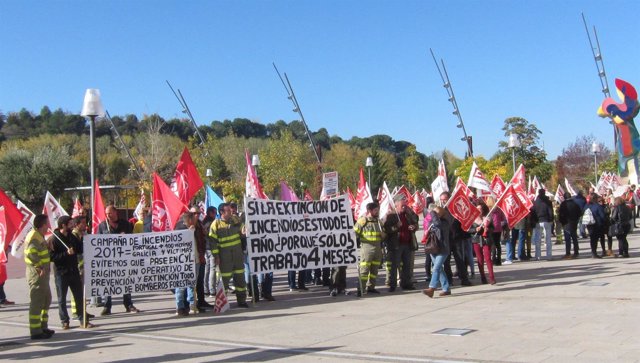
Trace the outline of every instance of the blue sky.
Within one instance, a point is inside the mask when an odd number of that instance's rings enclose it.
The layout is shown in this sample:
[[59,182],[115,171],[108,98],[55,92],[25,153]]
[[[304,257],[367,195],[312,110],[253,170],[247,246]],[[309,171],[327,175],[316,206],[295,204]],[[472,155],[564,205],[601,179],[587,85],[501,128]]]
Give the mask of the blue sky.
[[5,113],[25,107],[37,113],[43,105],[79,113],[85,88],[100,88],[106,109],[113,115],[158,113],[165,118],[181,117],[179,105],[164,80],[181,89],[198,123],[243,117],[264,123],[297,118],[271,63],[275,62],[290,78],[311,130],[323,128],[344,138],[384,134],[416,144],[419,151],[429,154],[446,148],[463,157],[466,147],[429,51],[431,47],[445,61],[468,133],[474,137],[475,154],[490,157],[504,137],[500,129],[506,117],[520,116],[539,126],[546,151],[552,159],[579,136],[592,134],[611,148],[613,144],[611,127],[595,113],[603,97],[580,13],[584,11],[590,26],[596,25],[611,86],[617,76],[640,88],[640,32],[637,25],[640,1],[199,1],[24,1],[0,0],[0,111]]

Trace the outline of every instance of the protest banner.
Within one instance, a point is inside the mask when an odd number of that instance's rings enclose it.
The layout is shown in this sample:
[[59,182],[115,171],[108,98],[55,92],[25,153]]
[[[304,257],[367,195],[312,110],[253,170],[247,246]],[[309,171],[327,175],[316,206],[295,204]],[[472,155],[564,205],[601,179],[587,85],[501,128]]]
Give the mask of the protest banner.
[[93,297],[107,295],[117,295],[174,289],[183,287],[194,286],[196,277],[194,251],[194,230],[178,230],[180,231],[119,235],[114,234],[88,235],[83,238],[84,250],[84,279],[87,296]]
[[344,195],[333,199],[317,201],[280,201],[245,198],[245,207],[248,257],[251,273],[310,269],[351,265],[356,263],[356,241],[353,229],[354,224],[348,195]]
[[338,182],[338,174],[335,170],[334,172],[323,173],[323,186],[322,195],[326,197],[326,198],[330,198],[339,195]]

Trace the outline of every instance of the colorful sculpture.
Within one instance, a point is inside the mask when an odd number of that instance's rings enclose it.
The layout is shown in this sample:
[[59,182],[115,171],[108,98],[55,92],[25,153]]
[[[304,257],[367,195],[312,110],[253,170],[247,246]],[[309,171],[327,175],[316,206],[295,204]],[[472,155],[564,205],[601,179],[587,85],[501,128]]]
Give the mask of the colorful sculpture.
[[598,115],[602,117],[609,117],[613,122],[616,129],[616,141],[619,164],[619,169],[621,174],[635,173],[637,169],[637,156],[640,151],[640,136],[634,122],[634,118],[640,110],[640,106],[636,89],[629,83],[620,79],[615,79],[615,84],[618,95],[623,103],[618,103],[612,98],[605,99],[598,110]]

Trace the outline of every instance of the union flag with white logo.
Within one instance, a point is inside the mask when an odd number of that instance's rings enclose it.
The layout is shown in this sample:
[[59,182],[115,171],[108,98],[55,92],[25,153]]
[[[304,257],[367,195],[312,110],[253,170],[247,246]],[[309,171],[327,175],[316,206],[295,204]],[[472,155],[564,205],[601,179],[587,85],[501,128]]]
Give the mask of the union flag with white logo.
[[503,194],[506,189],[506,186],[501,178],[498,174],[494,174],[494,176],[490,185],[491,188],[496,197],[498,198]]
[[510,229],[513,228],[517,223],[529,214],[529,207],[523,201],[521,196],[519,196],[513,184],[510,184],[505,191],[497,203],[497,207],[501,209],[504,214]]
[[451,196],[447,204],[450,214],[460,222],[462,230],[468,230],[471,226],[476,218],[481,215],[480,211],[476,208],[470,200],[468,194],[470,191],[464,183],[458,183],[458,186]]

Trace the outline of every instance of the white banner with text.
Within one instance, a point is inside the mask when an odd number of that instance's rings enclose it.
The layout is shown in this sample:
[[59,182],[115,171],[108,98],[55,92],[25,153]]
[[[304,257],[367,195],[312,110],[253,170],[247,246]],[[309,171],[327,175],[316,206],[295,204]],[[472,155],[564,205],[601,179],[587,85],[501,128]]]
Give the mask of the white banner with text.
[[87,296],[119,295],[133,293],[167,290],[195,285],[196,275],[195,267],[194,234],[193,230],[180,230],[176,231],[134,234],[114,234],[88,235],[83,238],[84,280]]
[[334,199],[319,201],[281,201],[246,198],[245,203],[247,246],[251,273],[259,273],[276,271],[299,270],[351,265],[356,263],[356,241],[353,229],[353,217],[348,196],[344,195]]

